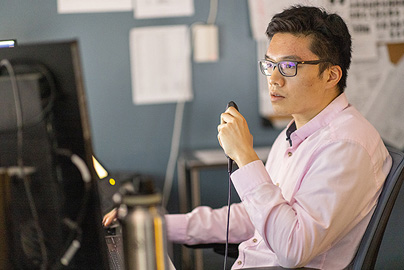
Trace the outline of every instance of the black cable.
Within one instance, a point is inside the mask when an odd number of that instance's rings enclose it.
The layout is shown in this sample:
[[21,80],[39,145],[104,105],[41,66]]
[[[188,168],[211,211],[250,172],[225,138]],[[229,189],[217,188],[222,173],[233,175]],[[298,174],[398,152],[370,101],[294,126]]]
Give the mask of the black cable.
[[228,255],[228,248],[229,228],[230,214],[231,196],[231,177],[233,160],[230,158],[228,158],[228,201],[227,217],[226,234],[225,254],[224,263],[224,270],[226,270],[227,261]]
[[30,187],[29,180],[26,175],[24,170],[23,151],[23,127],[24,129],[21,100],[16,77],[13,67],[9,60],[3,59],[0,63],[0,67],[4,66],[7,70],[11,83],[14,98],[14,102],[16,111],[17,133],[17,165],[19,169],[20,174],[17,176],[23,180],[24,186],[28,202],[33,220],[35,229],[38,235],[38,241],[40,248],[42,262],[41,263],[41,269],[45,270],[48,266],[48,257],[43,232],[40,226],[38,213],[36,207],[34,199]]
[[62,156],[69,158],[73,165],[78,169],[82,179],[84,183],[84,196],[83,194],[81,205],[78,211],[75,221],[68,219],[64,218],[64,223],[68,226],[71,231],[67,238],[66,245],[64,249],[64,253],[56,260],[54,265],[49,269],[59,269],[68,266],[78,250],[81,247],[82,235],[83,232],[81,227],[85,217],[88,205],[90,200],[92,183],[91,180],[91,174],[89,169],[87,165],[83,159],[69,150],[67,149],[57,149],[56,152],[57,155]]

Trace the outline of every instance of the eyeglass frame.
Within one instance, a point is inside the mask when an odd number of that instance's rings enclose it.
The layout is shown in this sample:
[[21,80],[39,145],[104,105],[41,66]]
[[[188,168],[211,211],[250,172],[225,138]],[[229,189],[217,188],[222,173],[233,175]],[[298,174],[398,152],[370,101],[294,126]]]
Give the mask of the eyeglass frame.
[[[297,68],[299,64],[303,64],[316,65],[322,63],[328,62],[331,63],[331,61],[329,60],[324,59],[305,61],[301,61],[285,60],[277,62],[274,62],[266,59],[262,59],[258,61],[260,69],[262,74],[266,76],[270,76],[273,74],[266,75],[264,71],[261,63],[265,61],[265,62],[269,62],[273,64],[274,64],[274,66],[273,70],[275,70],[275,67],[279,69],[278,70],[282,76],[287,77],[295,77],[297,74]],[[283,71],[283,69],[280,69],[279,66],[280,63],[284,63],[285,62],[291,62],[296,64],[295,74],[293,75],[286,75]]]

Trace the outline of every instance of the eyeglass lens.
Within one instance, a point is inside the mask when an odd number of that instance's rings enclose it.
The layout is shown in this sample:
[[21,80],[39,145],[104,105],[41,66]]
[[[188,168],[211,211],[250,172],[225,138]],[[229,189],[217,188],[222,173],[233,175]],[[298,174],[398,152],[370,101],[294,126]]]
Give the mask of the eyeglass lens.
[[271,76],[276,66],[278,68],[280,73],[285,76],[294,76],[296,75],[297,67],[297,63],[292,61],[283,61],[276,63],[270,62],[272,61],[262,60],[260,63],[262,73],[267,76]]

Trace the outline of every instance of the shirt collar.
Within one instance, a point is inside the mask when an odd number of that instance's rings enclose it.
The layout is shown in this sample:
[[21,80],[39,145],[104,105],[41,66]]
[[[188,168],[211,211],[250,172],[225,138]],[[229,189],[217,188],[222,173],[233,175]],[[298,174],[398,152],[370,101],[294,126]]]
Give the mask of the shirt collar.
[[335,118],[335,115],[344,110],[349,104],[345,93],[343,93],[338,96],[325,108],[317,115],[307,123],[297,130],[294,120],[289,123],[286,132],[286,141],[287,139],[292,147],[292,141],[295,148],[303,141],[312,134],[321,128],[329,124],[331,120]]

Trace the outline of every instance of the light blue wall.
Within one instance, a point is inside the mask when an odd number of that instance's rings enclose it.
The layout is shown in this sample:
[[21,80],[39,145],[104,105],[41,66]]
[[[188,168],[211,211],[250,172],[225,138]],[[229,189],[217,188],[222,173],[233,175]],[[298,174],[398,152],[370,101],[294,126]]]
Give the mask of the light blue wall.
[[[80,47],[92,129],[93,144],[96,155],[110,170],[134,171],[154,175],[162,185],[169,155],[175,110],[175,104],[145,105],[138,106],[132,103],[130,66],[129,57],[129,31],[134,27],[183,24],[190,25],[195,22],[206,21],[209,10],[209,1],[195,0],[195,15],[191,17],[139,20],[134,19],[132,12],[74,14],[57,14],[57,0],[0,0],[0,39],[15,38],[20,43],[72,39],[78,39]],[[219,116],[229,100],[235,100],[249,123],[256,145],[266,145],[271,143],[278,132],[261,126],[258,110],[257,67],[256,45],[251,36],[246,0],[224,0],[219,2],[217,21],[220,33],[220,62],[192,64],[193,101],[186,104],[181,145],[181,149],[210,148],[219,147],[216,136],[216,127],[219,122]],[[208,177],[218,177],[217,181],[224,181],[221,174],[211,173]]]

